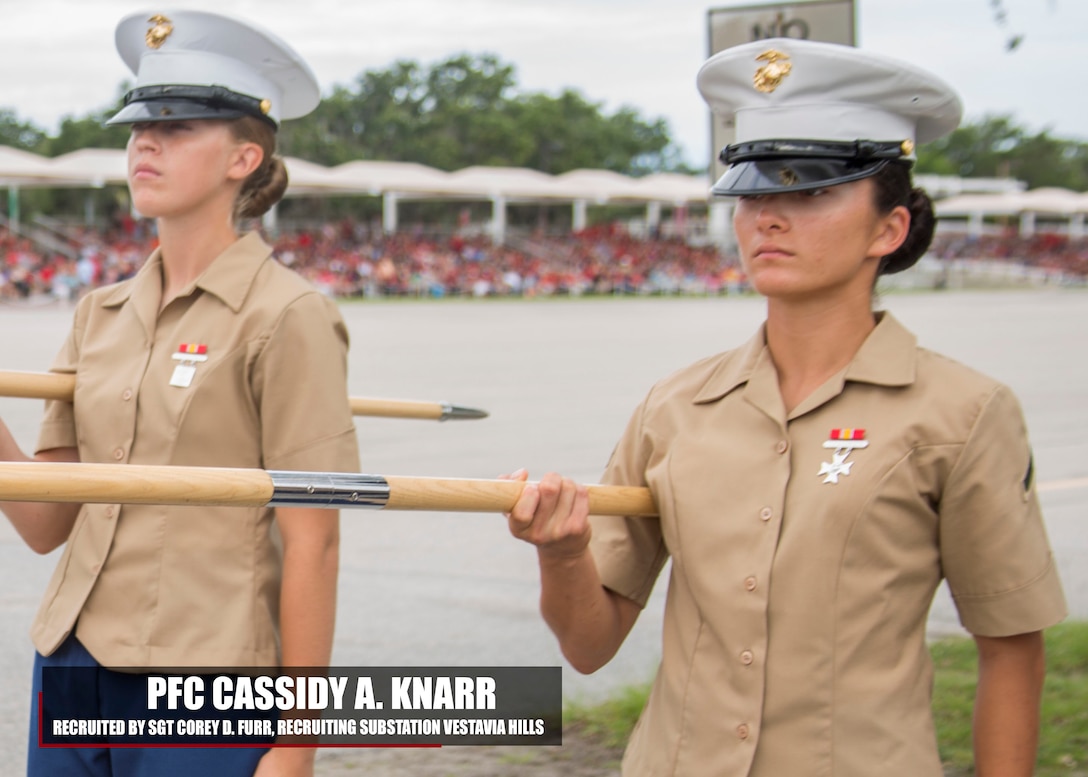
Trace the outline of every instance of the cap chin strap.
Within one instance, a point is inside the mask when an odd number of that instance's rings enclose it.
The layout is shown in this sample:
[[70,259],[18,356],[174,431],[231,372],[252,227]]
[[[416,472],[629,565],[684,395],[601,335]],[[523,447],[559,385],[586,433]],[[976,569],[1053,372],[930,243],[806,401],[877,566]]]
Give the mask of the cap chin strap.
[[721,151],[719,158],[722,163],[729,165],[747,161],[759,161],[783,158],[795,159],[800,158],[818,159],[823,158],[863,163],[868,161],[902,159],[908,157],[904,141],[875,141],[867,140],[845,141],[825,141],[777,139],[745,142],[731,145]]

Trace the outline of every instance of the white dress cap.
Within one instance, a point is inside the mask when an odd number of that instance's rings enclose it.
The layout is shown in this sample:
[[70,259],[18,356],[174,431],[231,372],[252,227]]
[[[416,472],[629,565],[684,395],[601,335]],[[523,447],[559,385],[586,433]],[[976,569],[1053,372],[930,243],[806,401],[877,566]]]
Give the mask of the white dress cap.
[[[912,160],[915,144],[935,140],[958,127],[963,108],[955,92],[941,79],[908,63],[848,46],[778,37],[727,48],[705,62],[697,77],[698,88],[713,112],[735,127],[735,143],[722,151],[722,162],[744,168],[729,172],[714,188],[719,194],[796,190],[843,182],[873,175],[892,159]],[[758,171],[752,166],[755,161],[764,163]]]
[[253,115],[277,125],[282,120],[300,117],[312,111],[320,101],[320,89],[315,76],[303,59],[282,39],[250,23],[220,14],[187,10],[134,13],[122,19],[116,30],[116,46],[123,60],[136,76],[136,85],[126,96],[126,106],[107,123],[115,124],[162,120],[225,118]]

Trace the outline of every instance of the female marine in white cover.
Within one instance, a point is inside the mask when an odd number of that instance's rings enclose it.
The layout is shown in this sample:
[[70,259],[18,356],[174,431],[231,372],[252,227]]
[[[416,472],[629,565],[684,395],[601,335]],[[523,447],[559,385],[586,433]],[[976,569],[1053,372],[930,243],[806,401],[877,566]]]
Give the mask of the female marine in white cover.
[[659,382],[636,410],[608,465],[603,482],[651,488],[661,519],[588,517],[585,489],[552,473],[526,489],[508,520],[513,534],[538,546],[543,612],[570,663],[588,673],[610,660],[630,630],[667,560],[671,560],[660,669],[624,760],[624,775],[941,777],[930,703],[932,669],[925,641],[925,622],[935,590],[947,578],[963,624],[976,638],[980,662],[974,731],[977,774],[1027,777],[1033,771],[1044,664],[1041,630],[1064,618],[1065,604],[1039,510],[1025,425],[1017,401],[1006,386],[924,348],[891,314],[872,310],[877,277],[909,268],[925,252],[935,220],[929,198],[910,183],[914,146],[953,130],[962,114],[958,98],[941,80],[906,63],[846,47],[780,38],[727,49],[704,63],[697,83],[714,112],[735,123],[736,141],[721,153],[728,169],[713,191],[736,199],[734,223],[741,258],[753,286],[767,301],[766,323],[745,345],[696,363]]
[[[286,43],[250,24],[212,13],[182,10],[129,15],[117,27],[116,46],[137,80],[112,123],[130,125],[128,180],[134,208],[156,221],[160,245],[132,279],[93,292],[79,302],[72,330],[52,369],[77,375],[74,401],[49,403],[36,448],[37,460],[210,466],[322,471],[358,471],[358,449],[346,392],[347,331],[334,303],[277,261],[257,232],[239,232],[278,201],[287,187],[286,168],[274,152],[279,121],[305,115],[321,97],[312,71]],[[97,668],[93,701],[107,718],[146,718],[146,690],[138,672],[143,667],[263,667],[328,665],[332,645],[339,538],[338,513],[315,508],[211,508],[120,505],[5,504],[5,512],[30,546],[41,553],[65,546],[31,632],[36,647],[35,704],[43,667],[76,665]],[[30,775],[312,775],[312,749],[38,748],[36,706],[31,722]],[[24,459],[5,427],[0,435],[0,458]]]

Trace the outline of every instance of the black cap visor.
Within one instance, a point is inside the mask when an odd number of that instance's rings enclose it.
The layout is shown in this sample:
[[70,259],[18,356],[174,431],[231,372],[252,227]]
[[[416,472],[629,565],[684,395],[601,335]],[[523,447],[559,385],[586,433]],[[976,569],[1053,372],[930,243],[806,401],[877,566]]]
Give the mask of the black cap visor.
[[236,93],[222,87],[190,86],[186,85],[174,86],[167,85],[133,89],[125,97],[125,106],[106,122],[107,126],[148,122],[195,120],[229,120],[249,115],[262,119],[275,128],[276,124],[262,109],[262,102],[254,98]]
[[721,196],[738,196],[803,191],[855,181],[874,175],[887,164],[889,160],[876,160],[863,164],[841,160],[797,158],[742,162],[733,164],[712,188],[713,194]]
[[236,109],[208,105],[196,102],[181,100],[150,100],[128,104],[106,122],[107,126],[151,122],[221,119],[236,119],[248,114]]
[[779,140],[763,140],[732,145],[723,150],[719,159],[730,167],[711,189],[714,194],[722,196],[737,196],[802,191],[850,182],[875,175],[891,160],[906,161],[907,147],[903,142]]

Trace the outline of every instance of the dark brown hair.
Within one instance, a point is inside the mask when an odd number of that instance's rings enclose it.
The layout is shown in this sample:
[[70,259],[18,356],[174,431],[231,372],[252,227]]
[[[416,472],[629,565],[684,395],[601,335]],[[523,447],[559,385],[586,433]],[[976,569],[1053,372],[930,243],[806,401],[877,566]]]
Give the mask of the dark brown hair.
[[276,132],[267,122],[255,117],[245,116],[230,122],[231,129],[237,141],[257,143],[264,152],[261,164],[243,183],[234,206],[234,219],[236,223],[242,219],[260,217],[282,198],[287,187],[288,175],[282,158],[275,155],[276,143]]
[[874,203],[879,213],[885,214],[899,206],[907,207],[910,215],[910,227],[906,238],[898,249],[882,258],[879,266],[878,275],[893,274],[907,269],[915,264],[928,248],[932,240],[935,226],[935,217],[931,200],[924,190],[912,186],[910,163],[891,161],[872,177],[874,184]]

